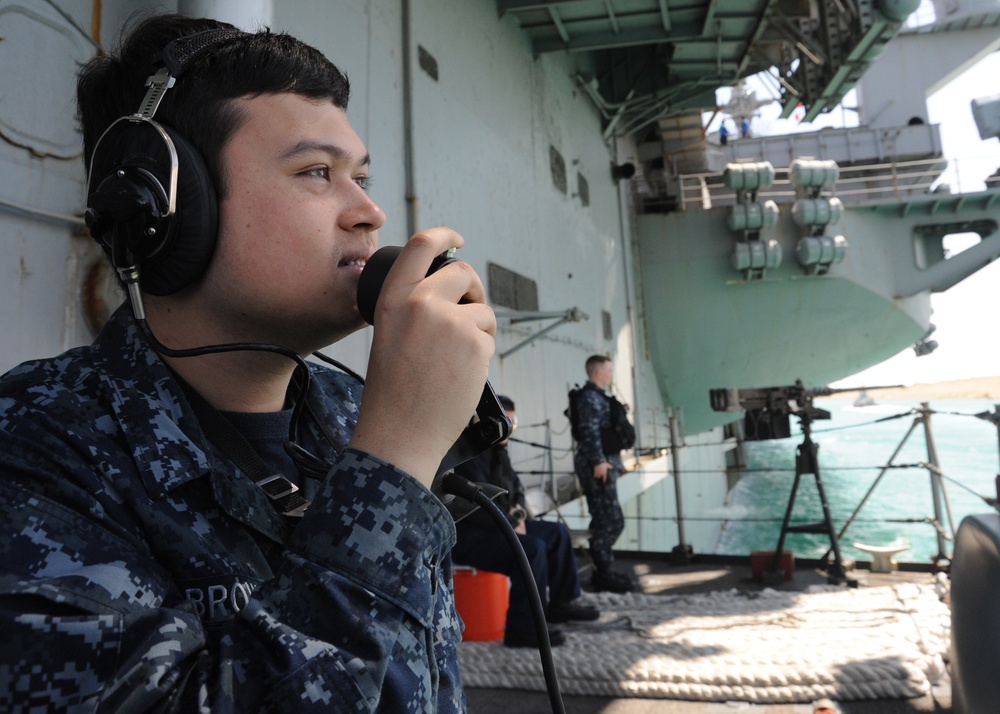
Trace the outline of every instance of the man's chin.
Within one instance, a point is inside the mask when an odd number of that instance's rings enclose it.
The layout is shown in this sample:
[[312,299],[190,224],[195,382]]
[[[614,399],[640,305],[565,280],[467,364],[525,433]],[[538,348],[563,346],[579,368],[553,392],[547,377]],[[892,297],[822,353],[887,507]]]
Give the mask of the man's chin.
[[324,337],[327,341],[327,344],[333,344],[369,326],[359,315],[356,310],[352,319],[333,326],[331,328]]

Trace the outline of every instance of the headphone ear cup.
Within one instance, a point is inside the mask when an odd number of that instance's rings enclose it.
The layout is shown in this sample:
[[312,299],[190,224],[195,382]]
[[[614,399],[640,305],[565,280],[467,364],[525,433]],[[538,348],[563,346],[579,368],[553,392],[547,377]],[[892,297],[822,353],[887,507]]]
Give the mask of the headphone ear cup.
[[[105,137],[101,143],[110,142],[110,147],[98,146],[93,157],[92,175],[102,177],[88,198],[87,221],[95,238],[101,243],[117,267],[122,267],[125,255],[139,264],[139,286],[150,295],[171,295],[197,281],[207,269],[215,249],[218,218],[218,205],[213,182],[201,155],[185,138],[169,127],[152,121],[135,122],[122,121],[123,126],[112,136]],[[156,128],[163,130],[173,144],[177,158],[178,177],[175,215],[168,218],[171,169],[173,164],[167,141]]]

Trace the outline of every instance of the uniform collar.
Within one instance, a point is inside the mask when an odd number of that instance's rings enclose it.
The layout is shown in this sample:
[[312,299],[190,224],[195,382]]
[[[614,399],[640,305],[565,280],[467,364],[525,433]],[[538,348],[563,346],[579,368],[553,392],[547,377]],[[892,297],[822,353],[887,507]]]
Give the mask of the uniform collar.
[[105,381],[110,405],[147,489],[153,496],[163,496],[169,491],[210,472],[210,461],[205,449],[204,435],[179,386],[134,319],[126,301],[108,320],[94,344],[94,361]]
[[94,344],[94,360],[105,380],[110,405],[147,491],[153,498],[163,498],[178,487],[202,477],[209,476],[213,495],[220,508],[230,516],[279,543],[284,542],[290,527],[283,517],[273,508],[266,494],[227,460],[216,457],[180,385],[152,347],[143,331],[134,319],[127,302],[112,315]]

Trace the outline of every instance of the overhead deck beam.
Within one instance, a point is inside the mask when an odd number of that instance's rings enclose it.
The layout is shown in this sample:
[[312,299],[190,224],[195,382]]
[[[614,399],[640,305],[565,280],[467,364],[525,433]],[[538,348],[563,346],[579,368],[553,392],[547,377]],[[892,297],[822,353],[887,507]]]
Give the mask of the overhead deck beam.
[[556,28],[560,37],[564,43],[569,44],[571,40],[565,26],[560,19],[557,8],[553,7],[549,7],[548,12],[552,20],[553,24]]
[[[553,37],[535,40],[532,44],[533,51],[537,54],[561,51],[580,52],[664,43],[670,41],[677,40],[675,36],[668,34],[657,26],[647,26],[641,28],[623,31],[617,33],[609,31],[593,32],[577,35],[570,32],[570,39],[564,40]],[[690,37],[698,38],[698,34]]]
[[659,0],[659,4],[662,26],[665,32],[669,33],[671,30],[671,24],[670,13],[667,4],[667,0]]
[[[715,28],[708,34],[702,33],[702,23],[689,23],[672,27],[670,32],[663,30],[659,23],[644,24],[640,27],[615,31],[609,29],[599,30],[578,31],[573,28],[583,22],[568,21],[561,16],[557,36],[536,37],[532,43],[532,49],[537,54],[563,51],[582,52],[647,45],[673,43],[679,46],[702,40],[731,43],[741,40],[745,33],[729,29],[732,24],[756,23],[756,15],[727,15],[715,17],[720,25],[721,33]],[[738,61],[740,57],[726,57],[726,61]]]
[[715,0],[710,0],[708,7],[706,11],[702,28],[701,35],[709,35],[714,34],[713,24],[715,19],[716,8],[717,6]]
[[609,20],[612,26],[612,30],[616,33],[620,32],[620,28],[616,18],[613,6],[613,0],[605,0],[604,4],[608,14]]
[[[586,72],[600,78],[599,94],[605,111],[615,105],[614,122],[619,127],[646,119],[649,100],[665,116],[696,107],[681,108],[657,95],[672,83],[699,78],[700,74],[712,76],[722,85],[731,84],[745,76],[775,66],[785,116],[800,102],[804,105],[806,122],[837,105],[885,44],[899,29],[900,21],[890,21],[866,0],[496,0],[500,15],[514,14],[535,55],[556,52],[589,55]],[[635,113],[626,122],[622,114]]]
[[542,10],[549,9],[556,6],[562,6],[566,7],[574,5],[584,5],[592,3],[594,0],[547,0],[543,1],[535,0],[497,0],[500,17],[511,11]]
[[777,1],[778,0],[768,0],[763,12],[757,16],[757,22],[754,31],[748,40],[747,45],[742,58],[739,64],[738,72],[740,76],[743,76],[749,64],[754,53],[754,49],[757,43],[760,39],[765,29],[769,24],[767,19]]

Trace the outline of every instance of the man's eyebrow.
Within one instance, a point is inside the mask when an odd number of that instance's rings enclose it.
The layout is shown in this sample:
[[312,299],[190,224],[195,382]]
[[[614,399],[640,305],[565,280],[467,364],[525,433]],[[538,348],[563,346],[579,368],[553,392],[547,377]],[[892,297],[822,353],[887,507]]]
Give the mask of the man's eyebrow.
[[[324,153],[337,160],[344,161],[348,161],[352,160],[353,156],[349,151],[337,145],[305,140],[298,142],[282,153],[281,159],[291,159],[303,154],[314,152]],[[370,154],[366,153],[357,164],[366,166],[371,163]]]

